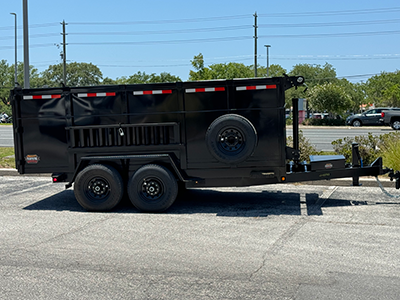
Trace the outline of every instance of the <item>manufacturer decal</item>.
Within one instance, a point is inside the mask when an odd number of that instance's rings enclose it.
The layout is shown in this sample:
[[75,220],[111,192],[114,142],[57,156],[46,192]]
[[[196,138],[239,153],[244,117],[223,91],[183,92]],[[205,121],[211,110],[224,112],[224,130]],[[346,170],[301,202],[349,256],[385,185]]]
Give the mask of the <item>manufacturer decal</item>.
[[36,164],[40,161],[40,157],[38,155],[34,154],[35,155],[28,155],[25,157],[25,161],[29,164]]
[[328,163],[326,164],[325,165],[325,169],[330,169],[334,166],[333,165],[332,163]]

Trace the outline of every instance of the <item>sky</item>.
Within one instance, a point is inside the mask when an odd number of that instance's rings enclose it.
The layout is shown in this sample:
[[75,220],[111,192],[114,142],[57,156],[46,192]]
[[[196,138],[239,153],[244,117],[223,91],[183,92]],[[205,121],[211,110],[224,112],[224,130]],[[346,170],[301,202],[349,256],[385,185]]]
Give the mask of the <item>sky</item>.
[[[254,64],[255,49],[254,40],[255,31],[254,24],[257,19],[257,60],[259,65],[266,66],[267,62],[266,45],[270,45],[268,58],[270,64],[279,64],[289,72],[295,64],[332,65],[336,70],[337,76],[355,82],[365,81],[372,76],[384,72],[392,72],[400,69],[400,2],[396,1],[305,1],[254,1],[225,0],[219,1],[180,1],[176,0],[162,1],[148,0],[144,1],[130,0],[98,1],[74,0],[63,1],[51,0],[28,0],[29,46],[30,64],[42,72],[50,65],[61,63],[62,39],[62,21],[66,22],[67,62],[83,62],[96,64],[105,76],[114,79],[135,74],[139,71],[150,74],[168,72],[187,81],[190,70],[194,70],[190,62],[196,54],[203,53],[206,66],[211,64],[235,62],[250,65]],[[18,61],[23,61],[23,19],[22,0],[2,0],[0,14],[0,60],[5,60],[10,64],[14,64],[14,16],[9,13],[17,13]]]

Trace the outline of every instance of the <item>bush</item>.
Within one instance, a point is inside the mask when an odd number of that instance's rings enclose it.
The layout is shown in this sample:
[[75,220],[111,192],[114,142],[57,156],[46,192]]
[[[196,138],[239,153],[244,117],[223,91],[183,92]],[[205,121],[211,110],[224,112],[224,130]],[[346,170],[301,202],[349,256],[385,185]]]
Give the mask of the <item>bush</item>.
[[[309,163],[309,156],[312,155],[318,155],[322,154],[322,152],[318,152],[315,147],[316,146],[312,145],[308,139],[304,137],[303,133],[300,129],[299,134],[299,143],[300,157],[300,161],[308,161]],[[287,137],[287,144],[289,147],[293,147],[293,138],[294,137],[291,136]]]
[[345,124],[345,120],[343,119],[321,119],[309,118],[311,119],[306,119],[301,123],[304,125],[325,126],[344,126]]
[[388,142],[383,150],[382,156],[383,160],[385,166],[391,168],[395,170],[400,170],[400,139],[396,139],[398,140],[393,140],[388,141]]
[[[359,151],[365,165],[369,165],[381,155],[383,158],[383,164],[387,167],[395,168],[394,163],[389,160],[392,159],[400,165],[400,133],[396,132],[375,136],[372,133],[368,133],[368,136],[345,137],[346,138],[336,140],[331,143],[336,153],[339,154],[344,155],[347,163],[351,163],[352,147],[352,143],[355,142],[359,144]],[[389,154],[389,157],[385,159],[385,154],[390,152],[394,154]],[[397,157],[395,156],[397,152]]]

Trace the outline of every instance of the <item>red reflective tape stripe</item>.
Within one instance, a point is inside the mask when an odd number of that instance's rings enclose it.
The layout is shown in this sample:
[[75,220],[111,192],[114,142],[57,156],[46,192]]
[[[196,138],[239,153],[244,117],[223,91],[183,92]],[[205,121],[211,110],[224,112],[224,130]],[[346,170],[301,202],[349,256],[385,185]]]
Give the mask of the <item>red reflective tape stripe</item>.
[[255,90],[256,88],[256,86],[248,86],[247,85],[246,90]]
[[276,85],[267,85],[266,88],[269,89],[276,89]]
[[95,93],[87,93],[87,97],[95,97],[98,95]]
[[144,96],[145,95],[149,95],[153,94],[153,91],[149,90],[151,91],[143,91]]
[[205,92],[205,88],[198,88],[194,90],[197,92]]
[[114,96],[117,94],[114,92],[110,92],[105,94],[107,95],[105,96]]
[[172,94],[172,90],[162,90],[162,93],[165,94]]
[[216,90],[214,91],[225,91],[225,88],[223,87],[218,87],[214,89]]
[[34,95],[33,94],[32,99],[42,99],[42,96],[40,95]]
[[61,95],[51,95],[51,98],[61,98]]

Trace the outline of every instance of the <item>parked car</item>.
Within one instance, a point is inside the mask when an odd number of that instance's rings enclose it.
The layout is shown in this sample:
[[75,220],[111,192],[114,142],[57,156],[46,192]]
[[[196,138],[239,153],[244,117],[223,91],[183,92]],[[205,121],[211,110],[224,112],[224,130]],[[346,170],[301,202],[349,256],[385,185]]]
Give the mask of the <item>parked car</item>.
[[11,123],[12,121],[11,117],[9,117],[6,113],[2,112],[4,113],[0,113],[0,123]]
[[390,110],[384,110],[381,112],[381,116],[380,121],[382,125],[389,125],[395,130],[400,130],[400,109],[394,109]]
[[395,108],[381,107],[379,108],[371,109],[367,111],[360,114],[355,114],[350,116],[346,118],[346,124],[349,125],[356,127],[365,126],[383,125],[381,121],[380,123],[381,116],[381,112],[385,110],[400,110],[400,108]]

